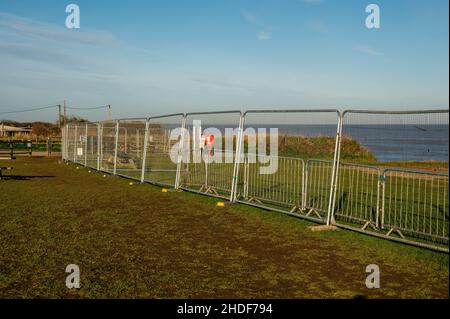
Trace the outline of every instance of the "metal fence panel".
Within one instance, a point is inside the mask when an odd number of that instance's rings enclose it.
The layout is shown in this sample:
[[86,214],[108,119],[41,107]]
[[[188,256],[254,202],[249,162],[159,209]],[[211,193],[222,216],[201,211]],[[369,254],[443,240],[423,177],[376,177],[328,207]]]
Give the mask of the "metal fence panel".
[[[304,207],[303,197],[304,189],[304,174],[305,164],[303,160],[298,158],[280,157],[269,159],[269,155],[246,154],[245,162],[240,171],[239,192],[238,197],[239,201],[244,202],[272,205],[276,207],[283,207],[292,212],[299,210],[302,211]],[[278,160],[278,168],[276,172],[260,176],[260,169],[270,160]]]
[[[397,166],[405,166],[405,162],[409,162],[420,168],[420,162],[440,162],[444,164],[448,162],[448,119],[448,110],[436,110],[434,111],[387,112],[363,111],[346,111],[343,115],[341,150],[340,158],[344,161],[358,163],[393,163]],[[446,165],[441,166],[447,170]]]
[[[349,110],[343,113],[339,153],[339,159],[351,164],[342,164],[338,166],[338,187],[335,213],[338,226],[342,221],[373,226],[378,233],[387,232],[387,236],[397,235],[398,238],[411,241],[431,241],[435,244],[443,243],[448,245],[448,208],[443,199],[448,197],[448,157],[449,137],[448,110],[441,110],[389,112]],[[354,184],[359,182],[358,190],[349,188],[349,180]],[[378,183],[375,182],[376,169],[381,176]],[[371,167],[372,173],[367,170],[367,166]],[[368,165],[361,170],[361,165]],[[345,194],[348,199],[341,199]],[[351,170],[347,165],[352,165]],[[357,200],[347,200],[353,198]]]
[[382,228],[388,231],[388,235],[410,236],[421,239],[426,239],[441,243],[448,244],[449,234],[448,188],[449,184],[448,174],[442,174],[430,172],[423,172],[411,170],[395,169],[386,169],[383,174],[384,183],[383,194],[382,219]]
[[235,165],[235,159],[236,153],[218,150],[219,151],[214,151],[214,157],[218,162],[212,162],[212,157],[208,154],[200,154],[200,150],[198,156],[202,156],[203,160],[199,163],[192,162],[195,155],[191,155],[190,160],[192,161],[183,163],[183,167],[181,172],[182,176],[182,186],[200,192],[217,196],[225,196],[222,194],[231,194],[233,178],[232,178]]
[[85,160],[86,138],[86,124],[85,123],[76,125],[75,130],[76,136],[75,134],[74,151],[74,162],[83,165],[85,164]]
[[306,173],[305,171],[306,186],[305,203],[306,215],[314,217],[319,221],[326,222],[329,206],[330,193],[333,180],[333,169],[334,171],[333,161],[325,160],[319,160],[311,159],[306,162]]
[[[236,166],[236,154],[238,147],[239,132],[241,127],[242,115],[240,111],[232,111],[228,112],[190,113],[186,114],[185,122],[186,134],[183,145],[182,160],[180,171],[180,188],[188,190],[225,198],[233,200],[234,194],[233,194],[237,177]],[[203,148],[201,144],[203,143],[202,138],[206,136],[214,135],[214,144],[209,148]]]
[[124,119],[119,121],[117,139],[117,152],[115,162],[115,169],[116,175],[127,177],[138,180],[142,179],[141,178],[144,148],[144,141],[146,126],[146,119]]
[[[175,187],[178,163],[178,156],[181,146],[181,131],[184,115],[182,114],[174,114],[165,116],[149,118],[148,123],[148,129],[146,157],[143,178],[146,181],[155,184],[171,187]],[[176,134],[178,129],[180,134]]]
[[69,161],[73,161],[74,159],[74,152],[75,132],[75,126],[72,124],[67,124],[66,127],[66,143],[65,149],[66,157],[65,159]]
[[88,123],[87,126],[86,144],[85,155],[85,162],[86,166],[94,169],[98,169],[98,159],[99,153],[98,155],[99,145],[99,124],[95,123]]
[[[246,112],[244,117],[243,134],[243,148],[245,152],[245,164],[239,173],[238,201],[275,210],[279,210],[321,222],[326,222],[334,168],[338,129],[340,116],[338,110],[258,110]],[[306,170],[309,169],[309,184],[315,186],[315,193],[310,192],[308,197]],[[266,168],[264,174],[261,168]]]
[[100,157],[100,170],[111,173],[114,173],[115,162],[116,150],[116,135],[118,123],[117,121],[106,121],[101,123],[101,128],[100,132],[101,134]]
[[346,222],[362,224],[362,230],[368,227],[377,228],[379,223],[380,201],[380,196],[381,172],[376,166],[362,165],[347,163],[341,163],[339,167],[339,172],[335,211],[334,214],[336,220],[340,222]]

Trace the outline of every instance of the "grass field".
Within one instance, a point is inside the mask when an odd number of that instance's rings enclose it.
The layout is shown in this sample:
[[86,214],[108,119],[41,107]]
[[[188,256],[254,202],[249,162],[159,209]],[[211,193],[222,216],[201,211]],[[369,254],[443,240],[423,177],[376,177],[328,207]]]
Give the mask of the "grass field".
[[[228,298],[248,297],[253,298],[352,298],[360,295],[369,298],[448,298],[448,255],[390,242],[347,231],[313,232],[307,227],[313,224],[298,219],[237,204],[222,208],[215,207],[215,199],[185,192],[162,193],[160,188],[145,184],[129,185],[129,180],[91,172],[75,165],[65,165],[56,159],[36,158],[20,158],[5,165],[14,167],[10,177],[0,183],[0,297],[103,298]],[[70,290],[65,287],[65,267],[72,263],[79,265],[81,272],[81,290]],[[381,288],[369,290],[365,285],[365,267],[370,264],[379,264],[381,272]]]

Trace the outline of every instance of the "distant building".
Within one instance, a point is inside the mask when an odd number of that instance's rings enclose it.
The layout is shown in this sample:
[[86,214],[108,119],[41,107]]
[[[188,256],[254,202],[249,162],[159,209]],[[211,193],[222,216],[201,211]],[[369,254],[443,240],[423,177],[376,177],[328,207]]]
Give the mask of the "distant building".
[[5,125],[2,123],[0,123],[0,137],[14,137],[20,134],[23,135],[30,135],[31,133],[31,129],[29,128],[16,127],[12,126]]

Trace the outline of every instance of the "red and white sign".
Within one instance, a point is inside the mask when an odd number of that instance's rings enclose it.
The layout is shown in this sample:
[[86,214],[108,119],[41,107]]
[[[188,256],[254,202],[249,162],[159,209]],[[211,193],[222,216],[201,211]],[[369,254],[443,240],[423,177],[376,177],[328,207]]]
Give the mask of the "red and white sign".
[[211,147],[214,143],[214,135],[207,135],[209,136],[205,136],[205,145],[209,147]]

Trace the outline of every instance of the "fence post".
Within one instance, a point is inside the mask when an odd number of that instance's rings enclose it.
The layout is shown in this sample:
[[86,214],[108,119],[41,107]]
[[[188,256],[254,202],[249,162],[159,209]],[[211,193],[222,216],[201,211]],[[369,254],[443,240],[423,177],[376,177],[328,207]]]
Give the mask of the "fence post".
[[304,207],[306,208],[308,204],[308,197],[309,179],[309,162],[310,164],[309,159],[306,161],[305,168],[305,185],[304,190],[305,188],[304,197]]
[[338,169],[340,161],[340,151],[341,133],[342,123],[343,117],[339,112],[338,115],[338,121],[336,137],[333,163],[330,192],[326,225],[329,225],[334,222],[334,213],[336,193],[337,187],[338,173]]
[[249,183],[249,163],[248,156],[245,156],[244,154],[244,187],[242,197],[245,199],[247,199],[248,195]]
[[75,126],[74,143],[74,155],[73,162],[76,163],[77,149],[77,141],[78,127],[76,124]]
[[238,133],[237,140],[236,151],[234,167],[233,172],[233,176],[231,188],[230,202],[235,202],[237,195],[237,191],[238,179],[241,156],[242,139],[244,122],[244,116],[241,112],[239,123]]
[[98,123],[97,126],[97,171],[101,170],[100,169],[100,161],[101,143],[101,123]]
[[302,189],[301,210],[304,211],[306,207],[306,178],[305,180],[306,173],[306,168],[304,160],[301,161],[302,165]]
[[65,128],[63,127],[60,128],[61,132],[61,159],[64,160],[64,146],[65,132]]
[[113,175],[116,175],[117,163],[118,145],[119,127],[119,120],[117,120],[116,123],[115,144],[114,159]]
[[66,123],[63,128],[64,136],[62,143],[63,143],[62,148],[62,154],[63,160],[67,160],[67,146],[68,132],[68,128]]
[[385,198],[386,180],[386,170],[384,170],[381,176],[381,186],[382,190],[381,199],[381,216],[380,229],[384,229],[385,208]]
[[[181,171],[182,159],[184,154],[186,129],[185,127],[186,125],[186,114],[183,114],[181,132],[180,145],[178,153],[177,164],[176,174],[175,183],[175,189],[179,189],[181,184]],[[186,146],[189,147],[189,146],[190,145]]]
[[[144,137],[143,146],[144,147],[143,149],[141,175],[140,181],[143,183],[145,178],[145,174],[146,164],[148,142],[149,126],[149,119],[146,120]],[[137,140],[139,140],[138,133],[137,135]]]
[[377,180],[377,193],[376,212],[376,220],[375,224],[377,228],[380,228],[380,219],[379,217],[381,208],[380,201],[380,191],[381,187],[382,179],[381,173],[379,169],[377,169],[378,173]]

